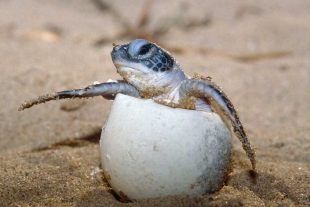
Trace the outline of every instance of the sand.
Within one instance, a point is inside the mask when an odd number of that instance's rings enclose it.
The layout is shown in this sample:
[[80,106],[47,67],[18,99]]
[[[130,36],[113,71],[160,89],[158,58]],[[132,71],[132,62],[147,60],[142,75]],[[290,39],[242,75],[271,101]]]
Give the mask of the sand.
[[[109,7],[97,0],[90,1],[74,0],[66,1],[52,0],[0,1],[0,60],[1,64],[0,137],[0,206],[310,206],[310,59],[310,4],[309,0],[285,1],[279,0],[271,1],[196,1],[192,3],[183,3],[171,0],[155,1],[147,6],[141,1],[109,1]],[[234,136],[233,167],[225,186],[219,191],[209,195],[191,196],[171,196],[163,198],[139,200],[132,203],[123,203],[116,198],[106,182],[100,169],[99,144],[100,133],[109,113],[111,102],[99,97],[85,100],[66,100],[48,103],[20,112],[16,110],[22,102],[43,94],[86,86],[96,81],[103,82],[109,79],[119,79],[110,57],[113,42],[119,44],[127,42],[138,37],[147,37],[161,45],[172,53],[187,73],[192,76],[196,72],[204,76],[211,76],[216,83],[221,86],[239,111],[239,115],[257,152],[257,173],[250,172],[251,166],[238,140]]]

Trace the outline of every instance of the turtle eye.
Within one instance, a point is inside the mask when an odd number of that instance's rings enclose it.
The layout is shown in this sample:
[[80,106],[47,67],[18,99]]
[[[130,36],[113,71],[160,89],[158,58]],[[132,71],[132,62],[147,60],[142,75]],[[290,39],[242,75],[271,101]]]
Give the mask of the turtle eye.
[[[130,43],[129,44],[128,51],[127,51],[131,58],[134,59],[143,59],[152,57],[154,54],[155,50],[156,52],[156,47],[151,43],[145,40],[141,39],[136,39],[138,40],[135,40]],[[152,52],[153,50],[154,52]]]
[[139,50],[138,55],[143,55],[147,54],[150,50],[151,48],[151,44],[145,44],[147,45],[143,45]]

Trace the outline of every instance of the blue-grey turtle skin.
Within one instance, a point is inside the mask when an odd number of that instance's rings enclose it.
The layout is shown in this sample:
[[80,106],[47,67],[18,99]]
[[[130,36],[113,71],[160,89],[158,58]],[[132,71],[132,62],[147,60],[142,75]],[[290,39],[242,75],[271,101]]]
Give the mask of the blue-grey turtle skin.
[[119,45],[115,45],[111,53],[112,60],[117,69],[117,71],[124,79],[116,82],[110,82],[98,84],[94,84],[81,89],[69,90],[43,95],[22,104],[19,110],[23,110],[37,104],[43,103],[47,101],[70,98],[82,98],[86,97],[102,96],[107,99],[114,99],[115,95],[119,93],[139,98],[150,98],[160,103],[167,103],[168,106],[183,107],[179,102],[186,97],[194,101],[194,110],[222,112],[227,119],[231,121],[235,133],[241,142],[243,147],[251,161],[253,170],[256,165],[255,152],[248,140],[247,135],[235,109],[231,102],[225,94],[211,79],[205,78],[190,78],[185,74],[178,63],[169,52],[158,46],[154,43],[141,39],[137,39],[127,44]]

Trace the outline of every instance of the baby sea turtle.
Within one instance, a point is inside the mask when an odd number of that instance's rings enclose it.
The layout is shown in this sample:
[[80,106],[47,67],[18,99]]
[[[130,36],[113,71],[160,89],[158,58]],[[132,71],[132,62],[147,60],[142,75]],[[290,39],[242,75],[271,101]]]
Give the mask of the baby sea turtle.
[[255,151],[251,146],[244,128],[232,103],[221,89],[214,83],[210,77],[205,78],[198,75],[192,78],[188,77],[183,71],[178,63],[169,52],[155,44],[143,39],[137,39],[127,44],[119,45],[115,45],[111,54],[112,59],[117,71],[123,78],[123,80],[90,85],[84,88],[64,91],[44,95],[23,103],[18,110],[22,110],[47,101],[70,98],[85,98],[97,96],[102,96],[107,99],[112,100],[119,93],[139,98],[152,99],[157,102],[168,106],[181,108],[219,113],[225,121],[229,120],[246,153],[250,160],[254,171],[256,166]]

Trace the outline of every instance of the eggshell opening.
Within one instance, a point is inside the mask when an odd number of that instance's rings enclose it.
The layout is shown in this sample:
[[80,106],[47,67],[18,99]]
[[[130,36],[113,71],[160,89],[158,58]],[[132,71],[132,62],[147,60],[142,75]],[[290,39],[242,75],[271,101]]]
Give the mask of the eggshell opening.
[[106,124],[103,128],[100,141],[101,159],[104,174],[112,188],[119,196],[126,196],[131,199],[152,198],[170,195],[187,194],[201,194],[213,192],[221,188],[228,172],[230,165],[232,144],[231,133],[219,116],[215,113],[181,109],[164,106],[156,103],[152,100],[145,100],[119,94],[116,98],[113,104]]

